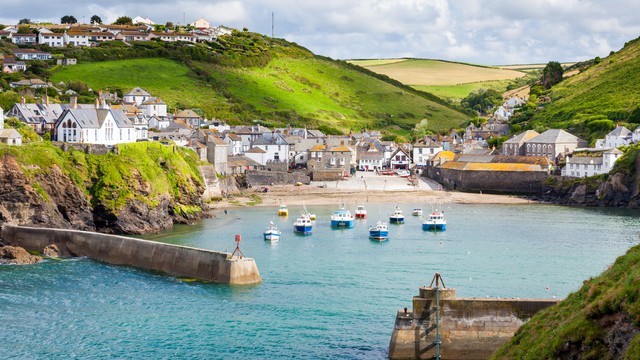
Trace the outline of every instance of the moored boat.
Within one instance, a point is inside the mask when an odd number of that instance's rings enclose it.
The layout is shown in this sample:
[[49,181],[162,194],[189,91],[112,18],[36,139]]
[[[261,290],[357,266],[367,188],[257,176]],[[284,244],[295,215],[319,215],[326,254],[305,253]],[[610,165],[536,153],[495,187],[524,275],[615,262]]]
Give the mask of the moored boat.
[[426,231],[446,231],[446,221],[444,217],[444,212],[441,212],[436,209],[436,210],[429,214],[429,218],[423,220],[422,229]]
[[375,226],[370,226],[369,229],[369,237],[374,240],[383,241],[388,239],[388,228],[387,223],[383,222],[379,220]]
[[264,240],[269,241],[276,242],[274,241],[279,241],[281,235],[281,231],[279,231],[276,225],[272,222],[270,222],[270,224],[263,233],[264,239]]
[[331,227],[336,228],[354,228],[354,216],[348,211],[343,207],[340,209],[335,211],[331,216]]
[[286,205],[280,205],[278,209],[278,216],[288,216],[288,209]]
[[309,216],[309,214],[305,212],[303,212],[300,217],[297,218],[293,224],[294,226],[294,232],[306,235],[308,235],[312,233],[313,223]]
[[403,213],[401,209],[400,208],[396,206],[394,213],[389,216],[389,222],[391,223],[400,224],[404,223],[405,218]]
[[415,216],[422,216],[423,214],[423,210],[420,208],[415,208],[414,210],[413,208],[412,215]]
[[367,210],[362,205],[358,205],[355,211],[355,218],[358,219],[366,219],[367,215]]

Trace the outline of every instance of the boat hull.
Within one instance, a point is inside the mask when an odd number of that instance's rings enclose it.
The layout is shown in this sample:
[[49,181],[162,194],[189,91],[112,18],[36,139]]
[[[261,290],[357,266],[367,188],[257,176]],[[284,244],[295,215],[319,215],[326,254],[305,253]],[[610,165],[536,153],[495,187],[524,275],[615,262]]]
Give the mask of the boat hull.
[[354,226],[354,221],[352,220],[331,220],[331,227],[336,228],[353,228]]
[[308,235],[312,233],[312,226],[308,225],[294,225],[294,232],[301,234]]
[[404,217],[390,217],[389,220],[390,223],[396,224],[400,224],[404,223]]
[[370,230],[369,233],[369,237],[374,240],[383,241],[388,239],[388,230]]
[[432,224],[427,223],[423,223],[422,225],[422,229],[425,231],[445,231],[446,229],[446,224],[436,224],[430,223]]
[[279,233],[266,233],[266,232],[262,235],[264,235],[264,240],[267,241],[276,242],[274,241],[279,241],[281,234]]

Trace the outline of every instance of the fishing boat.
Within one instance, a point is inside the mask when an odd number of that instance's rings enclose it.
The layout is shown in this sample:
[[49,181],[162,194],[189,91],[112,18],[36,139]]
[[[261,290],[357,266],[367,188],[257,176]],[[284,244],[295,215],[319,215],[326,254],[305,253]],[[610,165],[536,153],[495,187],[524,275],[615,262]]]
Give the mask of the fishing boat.
[[423,210],[420,208],[414,208],[412,212],[412,215],[415,216],[422,216],[423,214]]
[[303,212],[300,217],[299,217],[295,220],[293,224],[294,226],[294,232],[299,233],[304,235],[308,235],[312,233],[313,223],[309,216],[309,214],[305,212]]
[[366,219],[367,215],[367,212],[363,205],[358,205],[355,211],[355,218],[358,219]]
[[375,226],[370,226],[369,229],[369,237],[374,240],[383,241],[388,239],[388,228],[387,223],[383,222],[379,220]]
[[288,216],[288,209],[286,205],[280,205],[278,209],[278,216]]
[[446,231],[446,221],[444,218],[444,212],[441,212],[436,209],[436,210],[429,214],[429,218],[423,220],[422,229],[426,231]]
[[343,207],[338,210],[334,211],[334,212],[331,216],[331,227],[336,228],[354,228],[354,216],[348,211]]
[[270,224],[263,233],[264,239],[266,241],[270,241],[274,242],[279,240],[281,235],[281,231],[279,231],[276,225],[271,220]]
[[403,213],[401,209],[400,208],[396,206],[394,213],[389,216],[389,219],[390,223],[400,224],[404,223],[405,218]]

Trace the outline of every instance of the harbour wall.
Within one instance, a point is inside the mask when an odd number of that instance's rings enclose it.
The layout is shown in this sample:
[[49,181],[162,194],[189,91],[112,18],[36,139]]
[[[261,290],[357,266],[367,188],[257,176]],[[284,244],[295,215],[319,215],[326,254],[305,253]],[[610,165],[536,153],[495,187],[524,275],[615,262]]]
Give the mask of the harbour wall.
[[306,184],[310,184],[310,177],[302,172],[293,172],[291,173],[279,171],[246,170],[246,176],[247,184],[253,187],[268,185],[292,185],[298,182]]
[[434,359],[436,354],[436,332],[438,332],[440,341],[439,354],[442,359],[488,359],[491,354],[512,337],[517,329],[537,312],[558,302],[553,299],[491,299],[457,298],[455,288],[442,288],[438,290],[438,304],[436,308],[436,289],[429,287],[421,287],[418,296],[413,297],[413,307],[410,311],[400,310],[397,315],[389,347],[389,359]]
[[62,253],[67,252],[74,256],[82,256],[116,265],[126,265],[149,270],[161,272],[172,276],[198,279],[204,281],[219,283],[244,285],[261,283],[261,278],[255,261],[251,258],[232,256],[232,254],[150,241],[146,240],[91,232],[62,229],[56,229],[23,227],[5,224],[2,229],[0,237],[6,245],[20,246],[30,251],[43,252],[44,248],[55,244]]
[[446,189],[462,191],[485,191],[515,193],[538,193],[544,188],[544,184],[549,175],[546,171],[539,171],[535,172],[527,171],[495,171],[467,170],[449,169],[437,167],[431,167],[426,170],[426,175],[430,178],[443,185]]

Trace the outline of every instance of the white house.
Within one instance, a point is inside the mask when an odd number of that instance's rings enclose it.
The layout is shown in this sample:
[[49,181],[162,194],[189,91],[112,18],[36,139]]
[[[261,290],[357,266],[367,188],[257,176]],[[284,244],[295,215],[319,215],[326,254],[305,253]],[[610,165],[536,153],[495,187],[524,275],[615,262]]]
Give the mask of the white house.
[[33,49],[17,49],[12,51],[16,58],[23,60],[51,60],[52,58],[50,53],[37,50]]
[[60,33],[47,32],[41,31],[38,36],[38,44],[44,44],[48,45],[52,47],[63,47],[65,44],[64,34]]
[[566,158],[566,165],[561,171],[561,176],[578,177],[585,177],[608,173],[610,172],[618,158],[624,153],[616,148],[611,149],[577,152]]
[[283,162],[288,162],[290,153],[289,152],[289,145],[282,135],[278,133],[272,132],[264,133],[262,137],[252,143],[254,148],[259,148],[265,151],[266,161]]
[[189,24],[191,26],[195,28],[202,29],[208,29],[211,27],[209,22],[202,17],[201,18]]
[[239,135],[231,133],[228,133],[224,135],[222,139],[228,144],[229,149],[228,151],[229,155],[239,155],[243,154],[242,138]]
[[495,119],[500,120],[508,121],[511,116],[512,115],[510,111],[508,111],[505,107],[501,106],[494,112],[493,116]]
[[149,93],[142,89],[138,87],[136,87],[129,92],[123,96],[123,99],[124,103],[129,103],[129,104],[133,103],[137,106],[141,105],[144,101],[145,101],[152,97]]
[[22,144],[22,137],[18,131],[14,129],[0,129],[0,143],[2,143],[10,145],[18,145],[18,146]]
[[411,156],[405,150],[400,147],[391,155],[390,162],[390,169],[403,169],[407,170],[410,169],[412,161],[411,160]]
[[624,126],[618,126],[605,136],[604,148],[616,148],[622,146],[629,145],[633,140],[633,133]]
[[138,24],[153,25],[154,23],[151,19],[147,18],[144,18],[140,16],[137,16],[131,20],[133,24]]
[[159,117],[167,117],[167,105],[164,101],[157,97],[149,97],[141,103],[138,107],[143,113],[145,115],[148,117],[158,116]]
[[167,128],[170,126],[171,122],[168,118],[162,118],[155,116],[154,116],[148,119],[148,125],[149,129],[153,129],[162,130]]
[[430,160],[434,158],[437,153],[444,150],[442,144],[438,143],[427,137],[422,139],[413,145],[412,154],[413,152],[413,162],[416,166],[421,167],[425,167],[429,165]]
[[267,162],[267,152],[261,148],[255,147],[255,148],[248,149],[250,150],[244,152],[244,156],[258,163],[259,164],[264,166]]
[[87,33],[75,31],[64,32],[64,41],[65,45],[82,46],[90,46],[89,39],[89,34]]
[[35,45],[37,40],[37,35],[31,33],[27,34],[12,33],[8,36],[14,44],[21,45]]
[[87,143],[109,145],[113,145],[121,143],[136,142],[136,128],[121,109],[110,109],[103,105],[99,108],[95,109],[86,109],[70,108],[65,110],[55,123],[55,131],[58,141],[74,143]]

